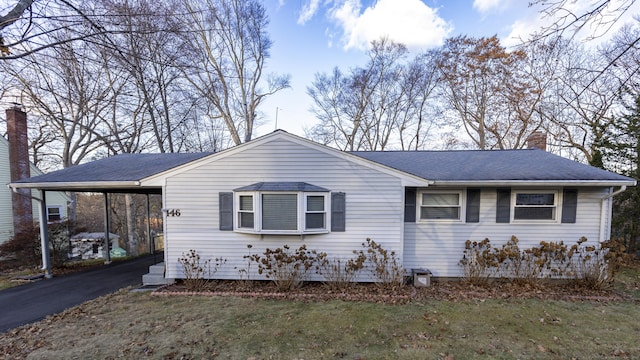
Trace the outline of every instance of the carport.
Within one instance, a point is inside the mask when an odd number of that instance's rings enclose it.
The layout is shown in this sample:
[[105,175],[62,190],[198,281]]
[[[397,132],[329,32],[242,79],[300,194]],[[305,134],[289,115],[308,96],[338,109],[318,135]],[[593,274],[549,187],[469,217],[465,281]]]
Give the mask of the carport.
[[[46,194],[50,191],[103,193],[104,198],[104,222],[106,263],[110,262],[108,247],[109,231],[109,209],[108,196],[113,193],[136,194],[146,194],[147,237],[150,237],[150,221],[149,195],[154,194],[162,195],[165,181],[163,174],[169,170],[186,165],[191,162],[211,154],[212,153],[169,153],[147,154],[139,153],[135,154],[122,154],[56,171],[46,174],[25,179],[8,184],[14,192],[22,189],[37,190],[40,196],[33,198],[39,202],[39,220],[41,240],[43,270],[46,278],[52,278],[48,228],[46,220]],[[153,242],[149,239],[150,248]]]

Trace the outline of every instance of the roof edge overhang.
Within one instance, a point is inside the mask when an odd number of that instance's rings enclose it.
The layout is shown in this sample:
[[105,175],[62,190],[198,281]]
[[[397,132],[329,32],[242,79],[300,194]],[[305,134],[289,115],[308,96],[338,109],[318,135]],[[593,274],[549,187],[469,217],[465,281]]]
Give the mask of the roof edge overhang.
[[35,189],[51,191],[87,191],[87,189],[94,189],[90,191],[104,192],[119,191],[125,190],[138,191],[152,190],[151,186],[148,188],[142,187],[140,181],[100,181],[98,182],[49,182],[23,183],[19,182],[15,183],[11,183],[7,186],[14,189]]
[[245,150],[250,149],[275,140],[283,138],[290,141],[351,162],[368,167],[389,175],[394,176],[400,179],[402,186],[417,187],[424,187],[432,185],[433,181],[371,160],[317,143],[305,138],[287,132],[282,130],[277,130],[252,140],[204,157],[197,159],[178,167],[153,175],[141,180],[143,186],[148,185],[156,185],[162,183],[165,177],[177,174],[199,166],[206,162],[224,158]]
[[478,187],[487,186],[530,186],[569,186],[592,187],[628,186],[635,186],[637,181],[632,181],[592,180],[494,180],[472,181],[450,181],[444,180],[442,181],[434,181],[432,186],[480,186]]

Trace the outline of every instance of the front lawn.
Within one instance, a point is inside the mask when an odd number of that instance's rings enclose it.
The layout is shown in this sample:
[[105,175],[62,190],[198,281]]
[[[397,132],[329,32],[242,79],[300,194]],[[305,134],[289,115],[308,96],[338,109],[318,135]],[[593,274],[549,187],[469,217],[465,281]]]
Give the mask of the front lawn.
[[[597,298],[563,300],[514,296],[506,298],[454,297],[450,300],[437,300],[428,296],[419,296],[408,303],[392,305],[369,302],[279,300],[230,296],[154,296],[149,293],[123,291],[91,301],[35,324],[16,329],[0,336],[0,352],[9,358],[54,359],[88,358],[219,359],[437,359],[504,358],[569,359],[640,358],[640,316],[639,295],[640,274],[636,268],[624,271],[614,291],[617,301]],[[429,291],[439,291],[436,283]]]

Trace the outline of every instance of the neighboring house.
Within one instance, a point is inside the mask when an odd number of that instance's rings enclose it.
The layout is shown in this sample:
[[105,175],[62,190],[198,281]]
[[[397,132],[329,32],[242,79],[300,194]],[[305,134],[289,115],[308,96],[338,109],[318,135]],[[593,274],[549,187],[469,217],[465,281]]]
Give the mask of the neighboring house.
[[[330,257],[351,258],[367,237],[398,254],[405,269],[427,268],[437,277],[458,277],[463,275],[459,264],[466,240],[491,239],[494,244],[506,243],[513,234],[519,238],[521,248],[535,246],[542,240],[572,243],[584,236],[594,244],[610,237],[611,199],[614,192],[636,184],[633,179],[575,162],[538,149],[490,151],[442,151],[342,152],[282,131],[275,132],[216,154],[131,154],[114,157],[14,183],[13,187],[52,190],[162,192],[165,215],[164,223],[166,278],[184,277],[178,258],[191,249],[196,249],[203,259],[224,258],[228,260],[215,274],[215,278],[238,279],[249,264],[245,256],[288,245],[294,249],[305,243],[307,248],[327,252]],[[260,278],[253,265],[252,279]]]
[[[30,223],[39,221],[39,206],[38,202],[29,198],[29,191],[26,196],[13,194],[11,189],[7,186],[12,180],[12,172],[17,179],[44,174],[33,164],[28,159],[28,150],[25,143],[22,148],[18,147],[18,154],[14,154],[15,158],[11,158],[10,154],[11,148],[9,141],[0,135],[0,244],[11,238],[14,234],[16,223],[23,222]],[[59,192],[52,192],[47,195],[47,208],[46,215],[49,222],[56,222],[67,217],[67,203],[69,199],[66,194]],[[17,108],[7,109],[7,118],[16,118],[25,122],[24,126],[25,134],[21,140],[26,141],[26,115]],[[25,210],[21,210],[20,206],[15,204],[21,200],[25,201]],[[8,126],[9,137],[12,137],[11,131],[14,127]],[[32,191],[30,196],[39,197],[36,191]],[[16,167],[19,163],[25,164],[24,168]],[[15,218],[19,215],[23,216],[19,219]],[[28,166],[28,172],[25,171]]]

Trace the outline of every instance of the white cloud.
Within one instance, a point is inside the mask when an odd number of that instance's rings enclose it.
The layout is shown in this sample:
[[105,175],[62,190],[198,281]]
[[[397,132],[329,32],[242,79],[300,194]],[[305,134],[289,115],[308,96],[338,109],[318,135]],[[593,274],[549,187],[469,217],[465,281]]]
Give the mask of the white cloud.
[[506,8],[509,4],[509,0],[474,0],[473,4],[473,8],[477,10],[480,14],[486,14],[492,11],[500,11]]
[[321,0],[311,0],[303,6],[297,21],[298,24],[303,25],[313,17],[317,12],[318,11]]
[[[529,13],[513,22],[510,34],[501,42],[507,46],[517,45],[522,40],[529,40],[533,34],[537,33],[557,22],[567,21],[563,25],[569,25],[569,17],[563,18],[561,17],[570,14],[582,14],[589,10],[593,5],[589,2],[571,1],[566,3],[563,11],[556,13],[553,17],[540,13],[541,7],[529,8]],[[620,17],[617,21],[609,23],[604,23],[593,22],[583,28],[575,35],[574,39],[581,41],[590,40],[594,41],[588,41],[589,45],[594,46],[607,41],[614,35],[616,31],[629,22],[638,23],[634,18],[640,11],[640,2],[635,2],[624,14],[605,12],[605,16],[604,21],[610,21]],[[572,36],[575,29],[569,28],[565,36]],[[611,6],[607,10],[615,9],[615,5],[620,2],[613,1]]]
[[441,45],[452,30],[452,26],[439,16],[436,9],[431,8],[419,0],[379,0],[362,11],[362,6],[359,0],[344,0],[334,4],[328,15],[343,31],[342,41],[345,49],[366,49],[372,40],[377,40],[385,36],[392,40],[402,43],[413,49],[433,47]]

